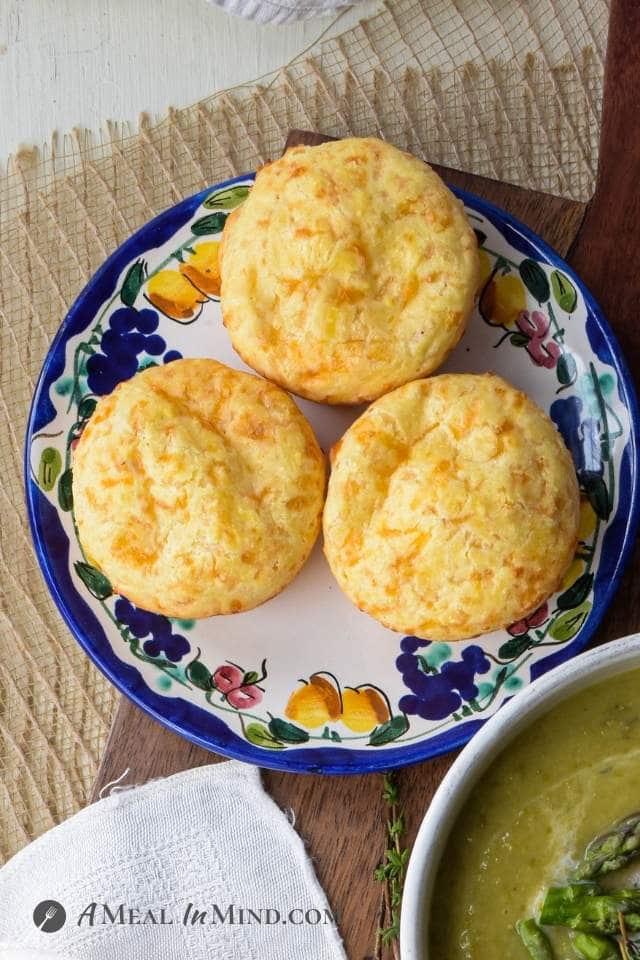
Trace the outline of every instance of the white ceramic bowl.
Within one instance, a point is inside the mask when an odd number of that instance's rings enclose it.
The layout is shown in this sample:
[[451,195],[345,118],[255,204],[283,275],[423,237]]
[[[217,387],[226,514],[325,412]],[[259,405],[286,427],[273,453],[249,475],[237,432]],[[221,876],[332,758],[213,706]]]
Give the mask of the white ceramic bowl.
[[419,830],[409,863],[402,902],[400,940],[401,960],[428,960],[428,925],[433,886],[441,858],[451,830],[472,789],[495,758],[511,740],[552,707],[578,691],[613,675],[640,667],[640,633],[614,641],[584,653],[558,666],[538,679],[498,711],[472,739],[454,763],[435,794]]

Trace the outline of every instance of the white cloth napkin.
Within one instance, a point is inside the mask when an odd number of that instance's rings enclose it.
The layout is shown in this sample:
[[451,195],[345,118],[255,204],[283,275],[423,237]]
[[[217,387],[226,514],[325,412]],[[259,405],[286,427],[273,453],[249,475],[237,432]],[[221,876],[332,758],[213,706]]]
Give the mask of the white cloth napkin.
[[[93,804],[27,846],[0,870],[0,959],[5,960],[50,957],[89,960],[346,960],[335,923],[300,839],[281,810],[263,790],[257,768],[231,761],[195,769],[112,795]],[[65,909],[66,921],[59,930],[46,932],[35,927],[34,908],[49,899]],[[187,904],[206,912],[205,923],[182,924]],[[111,922],[102,909],[104,903],[116,917],[146,919],[147,923]],[[170,924],[160,925],[162,907]],[[251,910],[263,919],[260,924],[246,911]],[[55,926],[62,913],[58,910],[50,922]],[[214,906],[228,919],[221,923]],[[148,910],[152,911],[157,923],[150,922]],[[89,924],[93,902],[94,925]]]
[[326,15],[344,7],[352,5],[360,0],[208,0],[216,3],[232,14],[259,21],[280,23]]

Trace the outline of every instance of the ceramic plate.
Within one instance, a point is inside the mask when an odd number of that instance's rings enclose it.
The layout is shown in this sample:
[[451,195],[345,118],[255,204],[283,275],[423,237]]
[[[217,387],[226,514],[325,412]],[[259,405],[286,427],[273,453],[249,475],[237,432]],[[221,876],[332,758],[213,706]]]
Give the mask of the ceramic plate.
[[[298,578],[283,593],[252,612],[197,621],[175,621],[143,611],[112,593],[109,582],[84,557],[75,532],[71,486],[72,452],[100,396],[141,368],[187,356],[212,356],[232,366],[246,369],[231,347],[221,322],[215,266],[218,240],[228,212],[242,201],[253,178],[245,176],[208,189],[157,217],[123,245],[94,276],[66,317],[45,361],[32,406],[26,445],[26,491],[33,536],[45,579],[64,618],[86,652],[121,691],[164,724],[201,745],[250,762],[295,771],[356,772],[390,768],[422,760],[461,745],[516,691],[582,648],[592,634],[613,594],[634,537],[638,512],[638,420],[633,387],[613,335],[588,292],[566,264],[522,224],[474,196],[459,192],[481,243],[483,292],[467,332],[445,368],[454,371],[496,371],[531,395],[556,423],[574,457],[582,492],[581,542],[561,590],[525,621],[479,639],[450,645],[397,635],[361,613],[340,592],[318,546]],[[300,401],[299,406],[311,421],[326,452],[358,412]]]

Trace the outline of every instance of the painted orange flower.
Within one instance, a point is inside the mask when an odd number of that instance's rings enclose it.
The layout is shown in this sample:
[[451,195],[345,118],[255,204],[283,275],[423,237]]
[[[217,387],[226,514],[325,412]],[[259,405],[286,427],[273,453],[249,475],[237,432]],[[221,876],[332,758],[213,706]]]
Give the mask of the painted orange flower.
[[184,260],[175,268],[167,268],[151,276],[147,283],[145,296],[156,308],[169,318],[182,323],[191,323],[199,316],[204,303],[213,298],[218,299],[220,292],[219,241],[202,240],[183,250]]
[[303,685],[292,693],[285,709],[285,715],[291,720],[309,729],[313,729],[330,723],[340,721],[349,729],[356,733],[367,733],[390,719],[391,713],[386,695],[376,687],[366,683],[356,687],[346,687],[342,690],[337,679],[330,673],[315,673],[306,681],[300,681]]
[[308,681],[300,681],[303,685],[292,693],[285,709],[285,715],[291,720],[307,728],[312,729],[338,720],[342,710],[342,702],[339,685],[333,676],[316,673],[311,676]]
[[147,283],[146,298],[160,311],[173,320],[184,323],[190,323],[198,317],[205,302],[209,299],[191,283],[189,279],[176,270],[167,269],[159,272],[151,277]]
[[208,297],[219,297],[221,280],[219,262],[219,255],[220,241],[202,241],[194,245],[193,252],[189,254],[188,259],[178,267],[180,271],[192,284],[195,288]]

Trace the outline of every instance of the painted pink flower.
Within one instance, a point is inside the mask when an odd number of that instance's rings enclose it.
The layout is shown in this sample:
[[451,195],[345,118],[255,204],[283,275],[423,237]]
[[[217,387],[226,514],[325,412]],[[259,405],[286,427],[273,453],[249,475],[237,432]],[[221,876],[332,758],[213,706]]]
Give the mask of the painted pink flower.
[[527,311],[523,311],[518,315],[517,324],[520,330],[532,339],[544,339],[548,333],[550,324],[548,318],[540,311],[535,310],[530,313]]
[[213,676],[214,682],[216,687],[221,693],[226,694],[238,688],[241,684],[245,673],[239,668],[233,665],[229,665],[225,664],[217,668]]
[[529,627],[537,627],[542,625],[546,620],[549,614],[548,603],[545,601],[541,606],[528,617],[525,619]]
[[526,346],[526,350],[537,365],[550,369],[555,366],[562,352],[557,343],[552,340],[544,341],[549,331],[550,321],[541,311],[522,311],[518,316],[517,325],[521,332],[529,338]]
[[216,689],[222,694],[224,699],[235,709],[241,710],[258,705],[263,699],[263,690],[257,684],[266,678],[266,659],[262,660],[260,676],[255,670],[246,673],[239,667],[234,664],[224,664],[218,667],[213,675],[213,682]]
[[507,628],[509,633],[513,636],[518,636],[526,634],[529,629],[542,625],[548,617],[548,603],[546,602],[529,616],[513,623]]
[[253,707],[257,705],[262,701],[263,693],[256,685],[245,685],[229,691],[226,697],[228,703],[236,709],[245,709]]
[[537,365],[550,369],[554,367],[561,355],[561,351],[559,347],[554,341],[550,341],[543,343],[539,341],[531,340],[526,348],[529,354]]

